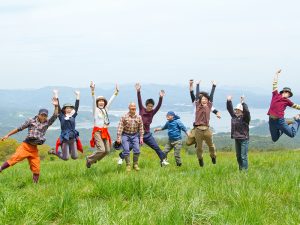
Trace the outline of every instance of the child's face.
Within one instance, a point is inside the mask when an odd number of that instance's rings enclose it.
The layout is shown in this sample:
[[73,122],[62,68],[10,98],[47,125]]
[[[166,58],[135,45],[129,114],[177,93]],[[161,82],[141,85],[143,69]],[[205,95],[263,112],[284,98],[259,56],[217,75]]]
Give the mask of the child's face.
[[154,105],[150,103],[146,105],[146,111],[150,112],[151,111],[153,110]]
[[286,91],[283,91],[282,96],[284,98],[289,98],[290,97],[290,93]]
[[166,115],[167,120],[169,121],[173,120],[174,117],[170,115]]
[[201,99],[201,103],[202,105],[206,105],[208,102],[208,98],[207,98],[203,96]]
[[104,108],[105,104],[105,101],[103,100],[99,100],[98,103],[97,107],[98,106],[100,108]]
[[38,115],[38,119],[41,123],[45,123],[47,120],[48,116],[45,114],[40,114]]
[[65,114],[71,114],[73,109],[72,107],[66,107],[65,110]]

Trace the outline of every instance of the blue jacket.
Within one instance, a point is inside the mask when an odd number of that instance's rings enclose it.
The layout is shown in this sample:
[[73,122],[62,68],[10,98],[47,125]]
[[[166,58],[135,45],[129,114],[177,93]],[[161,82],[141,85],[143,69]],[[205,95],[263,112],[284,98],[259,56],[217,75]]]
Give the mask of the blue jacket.
[[187,132],[187,130],[186,128],[180,120],[179,121],[180,117],[176,115],[172,121],[167,121],[167,122],[162,128],[162,130],[168,129],[168,134],[170,142],[171,141],[175,141],[180,140],[182,139],[181,132],[182,131]]

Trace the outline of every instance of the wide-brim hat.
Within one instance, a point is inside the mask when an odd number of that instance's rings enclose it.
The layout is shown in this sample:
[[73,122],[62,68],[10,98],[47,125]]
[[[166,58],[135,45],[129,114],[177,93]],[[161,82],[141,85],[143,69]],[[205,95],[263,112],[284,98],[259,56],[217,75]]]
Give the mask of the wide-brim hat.
[[243,111],[243,105],[240,103],[236,105],[235,110],[238,110]]
[[75,106],[74,105],[70,103],[67,103],[63,105],[62,110],[63,111],[68,107],[75,109]]
[[293,94],[291,90],[292,89],[288,87],[284,87],[280,92],[281,95],[283,92],[289,92],[291,98],[293,95]]
[[96,105],[98,108],[98,101],[103,100],[104,102],[104,108],[107,104],[107,99],[103,96],[98,96],[96,99]]

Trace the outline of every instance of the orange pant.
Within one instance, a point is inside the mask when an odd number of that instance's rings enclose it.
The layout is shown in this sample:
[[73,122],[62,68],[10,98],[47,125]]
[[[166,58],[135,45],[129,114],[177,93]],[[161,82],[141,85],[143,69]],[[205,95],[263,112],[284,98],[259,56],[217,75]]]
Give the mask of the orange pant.
[[27,143],[23,142],[17,149],[14,155],[10,156],[12,157],[6,162],[11,166],[12,166],[19,162],[25,160],[23,159],[27,158],[30,165],[30,167],[31,171],[35,174],[39,174],[40,172],[40,158],[38,154],[38,150],[37,146],[31,145]]

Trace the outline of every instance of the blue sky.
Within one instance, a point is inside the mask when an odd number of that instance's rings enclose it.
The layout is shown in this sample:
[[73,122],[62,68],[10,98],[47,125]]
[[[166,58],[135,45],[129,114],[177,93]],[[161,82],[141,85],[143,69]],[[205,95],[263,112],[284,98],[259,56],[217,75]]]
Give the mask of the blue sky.
[[0,1],[0,88],[38,88],[51,85],[63,85],[77,87],[86,87],[91,79],[99,83],[132,83],[136,82],[166,84],[186,84],[191,77],[202,80],[208,83],[214,79],[224,86],[241,86],[261,89],[270,87],[273,75],[277,68],[283,68],[281,85],[290,86],[294,89],[300,86],[299,76],[300,72],[299,58],[300,48],[300,15],[298,11],[300,6],[299,1],[244,0],[193,0],[189,1],[167,0],[62,0],[13,0],[9,1]]

